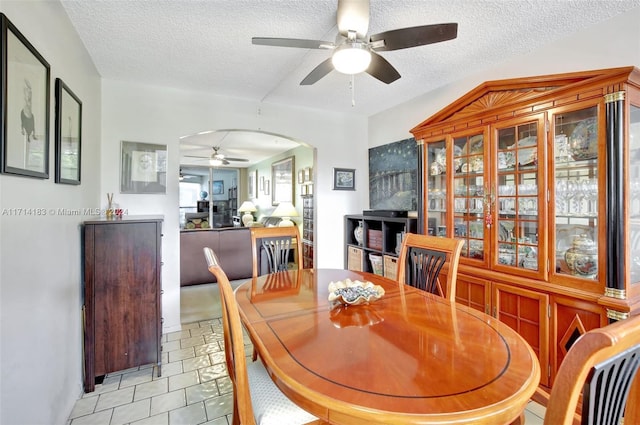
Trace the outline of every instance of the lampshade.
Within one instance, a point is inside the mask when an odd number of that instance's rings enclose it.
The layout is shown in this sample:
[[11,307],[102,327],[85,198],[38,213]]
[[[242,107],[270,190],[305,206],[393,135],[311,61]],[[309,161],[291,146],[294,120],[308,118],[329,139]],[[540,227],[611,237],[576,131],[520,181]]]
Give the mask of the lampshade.
[[258,211],[255,206],[251,201],[244,201],[238,210],[239,212],[243,212],[242,220],[244,227],[249,227],[254,220],[252,212]]
[[254,204],[250,201],[244,201],[238,210],[240,212],[256,212],[257,210]]
[[365,71],[368,67],[371,61],[371,54],[368,48],[363,43],[357,42],[346,43],[337,48],[332,55],[332,62],[335,69],[339,72],[346,74],[356,74]]
[[290,219],[290,217],[297,217],[298,215],[297,211],[294,206],[291,202],[281,202],[272,213],[272,216],[277,217],[282,217],[280,224],[279,222],[279,227],[293,226],[294,224]]

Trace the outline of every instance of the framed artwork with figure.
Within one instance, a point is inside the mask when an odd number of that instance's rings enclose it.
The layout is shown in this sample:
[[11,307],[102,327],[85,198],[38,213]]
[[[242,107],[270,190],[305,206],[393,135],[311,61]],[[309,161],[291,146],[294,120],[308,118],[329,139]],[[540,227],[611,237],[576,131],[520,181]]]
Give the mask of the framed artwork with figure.
[[56,162],[55,179],[56,183],[80,185],[81,147],[81,137],[82,103],[79,99],[61,79],[57,78],[55,83],[56,103],[55,132],[55,154]]
[[162,194],[166,193],[167,156],[167,145],[162,145],[145,143],[122,141],[121,149],[120,192],[134,194]]
[[0,14],[1,47],[0,72],[3,95],[0,100],[0,107],[2,118],[0,122],[0,173],[45,179],[49,178],[49,132],[50,66],[31,44],[8,19],[4,14]]

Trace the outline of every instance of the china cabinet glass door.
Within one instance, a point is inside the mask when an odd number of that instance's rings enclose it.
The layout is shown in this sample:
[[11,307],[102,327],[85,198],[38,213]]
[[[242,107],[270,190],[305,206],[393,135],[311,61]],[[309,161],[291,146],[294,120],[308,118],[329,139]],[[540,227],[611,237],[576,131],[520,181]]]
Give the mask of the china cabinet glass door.
[[640,283],[640,107],[631,104],[630,111],[629,140],[629,186],[630,200],[629,204],[630,230],[630,280],[631,284],[636,284]]
[[485,146],[483,134],[474,134],[467,136],[456,136],[453,140],[453,156],[454,178],[453,186],[454,194],[453,214],[454,226],[454,237],[466,241],[460,256],[483,261],[486,259],[484,239],[485,223],[485,200],[487,196],[487,189],[485,179]]
[[494,262],[497,268],[509,267],[521,274],[543,275],[546,271],[543,265],[543,258],[540,254],[541,225],[545,212],[540,200],[543,171],[539,168],[539,158],[544,158],[544,132],[541,119],[497,129],[496,151],[494,155],[495,163],[496,188],[495,211],[496,221],[494,230],[495,240]]
[[427,167],[425,172],[427,175],[427,185],[428,203],[426,207],[427,211],[427,234],[442,237],[448,236],[447,229],[447,219],[446,215],[447,211],[447,154],[445,141],[438,141],[431,143],[426,143],[426,149]]
[[553,174],[553,197],[555,240],[555,267],[553,273],[561,278],[559,282],[568,282],[566,277],[575,277],[594,281],[598,280],[598,227],[603,205],[599,181],[598,158],[598,131],[597,106],[583,109],[553,114],[554,169]]

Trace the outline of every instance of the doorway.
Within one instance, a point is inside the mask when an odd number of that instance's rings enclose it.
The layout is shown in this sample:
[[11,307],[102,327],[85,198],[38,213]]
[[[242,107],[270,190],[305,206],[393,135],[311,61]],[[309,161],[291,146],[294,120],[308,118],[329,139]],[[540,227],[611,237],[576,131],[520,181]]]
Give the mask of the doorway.
[[182,166],[180,170],[179,194],[180,224],[181,229],[200,229],[234,227],[234,217],[237,216],[239,169],[218,169],[214,167]]

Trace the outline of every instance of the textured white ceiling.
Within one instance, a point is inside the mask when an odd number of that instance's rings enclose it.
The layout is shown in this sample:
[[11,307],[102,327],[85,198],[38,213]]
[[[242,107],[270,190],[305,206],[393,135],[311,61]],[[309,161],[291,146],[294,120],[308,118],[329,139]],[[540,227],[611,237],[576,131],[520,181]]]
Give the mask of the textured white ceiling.
[[369,34],[411,26],[452,22],[459,23],[458,38],[446,42],[402,50],[381,53],[403,76],[389,86],[366,74],[355,76],[355,107],[350,90],[350,77],[334,71],[312,86],[299,86],[300,81],[323,60],[329,57],[329,51],[251,45],[252,36],[318,39],[333,41],[336,33],[336,0],[61,0],[103,78],[209,92],[261,101],[369,116],[468,75],[544,45],[640,5],[640,0],[370,0],[371,8]]

